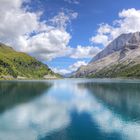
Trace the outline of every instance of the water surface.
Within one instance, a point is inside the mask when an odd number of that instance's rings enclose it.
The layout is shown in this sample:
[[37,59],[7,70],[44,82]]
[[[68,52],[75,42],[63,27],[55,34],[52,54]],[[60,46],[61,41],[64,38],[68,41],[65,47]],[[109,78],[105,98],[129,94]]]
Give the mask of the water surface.
[[140,138],[140,80],[128,80],[90,79],[62,79],[64,80],[44,81],[1,81],[0,84],[0,140],[139,140]]

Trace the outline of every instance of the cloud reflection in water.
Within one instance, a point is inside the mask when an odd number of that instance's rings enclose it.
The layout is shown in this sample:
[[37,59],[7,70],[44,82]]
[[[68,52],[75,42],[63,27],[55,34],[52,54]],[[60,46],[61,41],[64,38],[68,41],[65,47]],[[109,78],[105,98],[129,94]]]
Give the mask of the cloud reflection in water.
[[52,81],[53,85],[51,89],[46,93],[34,100],[27,103],[23,103],[13,108],[6,111],[0,115],[0,140],[33,140],[41,138],[59,131],[65,129],[71,125],[71,113],[74,109],[80,114],[86,111],[90,115],[94,123],[96,122],[97,126],[102,132],[110,134],[111,133],[118,133],[126,139],[133,139],[138,140],[140,136],[140,124],[137,122],[125,121],[119,114],[115,113],[106,106],[93,94],[91,94],[89,90],[84,86],[79,86],[79,81],[72,81],[63,80],[59,81]]

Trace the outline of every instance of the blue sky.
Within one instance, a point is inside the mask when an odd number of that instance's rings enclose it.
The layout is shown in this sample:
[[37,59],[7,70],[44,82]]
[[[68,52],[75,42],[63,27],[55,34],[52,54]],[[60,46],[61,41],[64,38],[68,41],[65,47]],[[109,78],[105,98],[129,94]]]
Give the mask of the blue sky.
[[[7,44],[11,45],[15,49],[19,51],[23,51],[35,57],[43,62],[47,64],[54,70],[61,73],[67,73],[71,72],[75,70],[81,65],[86,65],[92,58],[94,56],[106,46],[114,39],[122,33],[133,32],[140,31],[140,22],[139,18],[140,12],[140,2],[137,0],[119,0],[115,1],[109,0],[29,0],[15,0],[14,2],[10,0],[5,1],[0,1],[1,8],[0,13],[4,13],[1,17],[0,30],[1,32],[0,37],[0,41]],[[14,29],[20,25],[19,31]],[[134,23],[135,21],[135,27],[133,27]]]
[[[98,27],[100,23],[107,23],[112,24],[112,21],[118,18],[118,14],[121,10],[126,9],[133,8],[140,9],[140,4],[138,0],[131,0],[125,1],[119,0],[115,1],[109,0],[83,0],[79,1],[79,4],[71,4],[67,3],[62,0],[47,0],[42,3],[45,3],[46,1],[46,6],[45,4],[44,8],[47,9],[47,1],[49,4],[49,6],[53,8],[48,10],[52,12],[56,11],[55,15],[61,8],[65,8],[73,10],[77,12],[79,14],[78,15],[77,19],[73,21],[71,26],[69,27],[72,28],[72,31],[71,31],[68,26],[68,31],[71,33],[72,37],[72,38],[69,44],[71,45],[69,46],[75,47],[79,44],[81,44],[83,46],[91,45],[91,42],[89,42],[89,38],[93,35],[96,35],[96,32]],[[62,68],[66,68],[70,65],[71,65],[78,60],[67,58],[59,58],[54,60],[50,62],[46,62],[52,67],[56,67],[55,66]],[[87,62],[91,60],[90,58],[88,59],[81,59]],[[60,62],[63,65],[61,66],[60,67]]]

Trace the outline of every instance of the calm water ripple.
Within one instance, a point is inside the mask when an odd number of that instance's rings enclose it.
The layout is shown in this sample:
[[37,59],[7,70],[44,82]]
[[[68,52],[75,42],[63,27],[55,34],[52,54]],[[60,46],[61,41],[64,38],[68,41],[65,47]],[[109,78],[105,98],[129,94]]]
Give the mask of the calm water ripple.
[[0,82],[0,140],[139,140],[140,138],[140,80],[124,80],[96,79],[92,80],[84,79],[63,79],[65,80],[43,81],[13,81],[9,82],[3,81]]

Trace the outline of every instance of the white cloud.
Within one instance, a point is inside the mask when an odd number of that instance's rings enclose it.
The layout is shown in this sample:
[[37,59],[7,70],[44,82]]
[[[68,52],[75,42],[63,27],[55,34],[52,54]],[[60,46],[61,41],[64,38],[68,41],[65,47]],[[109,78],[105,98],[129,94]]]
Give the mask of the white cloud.
[[55,16],[51,19],[50,20],[51,23],[58,28],[62,30],[65,30],[67,26],[68,23],[71,23],[71,20],[77,18],[78,14],[77,12],[69,11],[71,10],[66,10],[67,14],[67,15],[63,12],[59,12],[58,15]]
[[84,61],[77,61],[77,62],[69,66],[69,68],[71,71],[75,71],[82,66],[84,66],[88,64]]
[[64,1],[69,3],[70,4],[79,4],[80,2],[80,0],[64,0]]
[[72,20],[77,18],[78,14],[78,13],[68,10],[62,11],[48,21],[40,21],[41,16],[43,12],[29,12],[25,6],[23,9],[23,4],[25,1],[28,2],[29,0],[17,0],[13,1],[9,0],[1,0],[0,3],[0,20],[1,18],[0,27],[0,42],[2,42],[11,46],[16,50],[28,53],[37,58],[41,60],[50,60],[57,57],[61,57],[66,56],[77,59],[78,58],[88,58],[92,57],[100,51],[100,49],[96,47],[88,46],[82,46],[78,45],[77,48],[72,48],[69,46],[69,42],[71,38],[70,32],[69,34],[66,29],[68,24],[70,24]]
[[30,54],[38,58],[39,59],[49,60],[54,58],[68,55],[71,49],[70,49],[69,45],[68,45],[71,38],[71,36],[66,30],[66,28],[67,24],[71,22],[71,20],[76,18],[78,14],[75,12],[70,11],[66,13],[62,12],[58,13],[58,15],[53,18],[52,19],[53,23],[55,23],[55,25],[51,24],[52,25],[45,24],[48,22],[46,21],[40,21],[41,16],[42,12],[29,12],[25,6],[23,9],[23,3],[29,1],[27,0],[13,0],[15,1],[7,0],[1,0],[0,3],[0,20],[1,18],[0,27],[0,42],[10,45],[15,49],[19,51],[22,51]]
[[70,53],[70,48],[68,46],[69,41],[71,37],[70,34],[65,31],[64,31],[54,28],[47,32],[38,34],[39,35],[34,36],[31,38],[30,39],[28,43],[30,47],[27,52],[31,53],[31,54],[40,59],[45,60],[45,58],[50,59],[67,55]]
[[97,34],[96,36],[92,37],[91,37],[90,41],[95,43],[98,44],[103,44],[105,47],[108,43],[108,41],[109,41],[107,36],[102,34]]
[[23,1],[19,0],[12,1],[10,0],[5,0],[7,1],[2,0],[1,2],[0,0],[0,20],[1,18],[0,27],[0,40],[7,43],[13,44],[15,45],[19,38],[26,36],[27,36],[34,31],[38,29],[38,21],[39,17],[38,14],[29,12],[26,12],[25,9],[21,9],[21,8]]
[[97,53],[101,51],[101,49],[97,47],[89,46],[84,46],[78,45],[77,48],[73,49],[73,51],[70,57],[73,58],[89,58],[94,57]]
[[127,33],[140,31],[140,10],[136,10],[135,8],[133,8],[129,9],[125,10],[125,9],[120,12],[119,13],[119,19],[113,21],[113,24],[111,25],[104,23],[100,24],[100,26],[97,31],[97,33],[94,37],[93,35],[90,40],[94,43],[97,44],[101,44],[105,46],[108,44],[121,34],[123,33]]
[[56,68],[52,68],[53,71],[62,75],[70,74],[71,73],[75,71],[82,66],[84,66],[88,64],[89,63],[87,63],[84,61],[78,61],[76,62],[68,67],[69,68],[64,69]]
[[51,69],[56,73],[60,73],[58,74],[65,75],[71,73],[71,71],[67,69],[54,68]]

